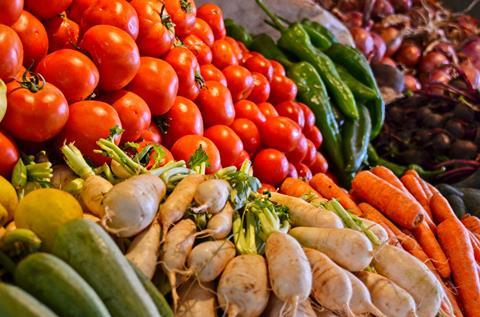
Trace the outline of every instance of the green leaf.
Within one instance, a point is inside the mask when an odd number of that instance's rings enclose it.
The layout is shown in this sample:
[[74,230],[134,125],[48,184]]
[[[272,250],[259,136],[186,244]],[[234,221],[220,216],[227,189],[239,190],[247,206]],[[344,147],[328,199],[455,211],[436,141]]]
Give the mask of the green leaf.
[[205,164],[205,167],[209,167],[210,165],[208,156],[204,150],[203,149],[202,145],[199,145],[199,146],[195,152],[193,153],[188,162],[188,166],[192,169],[196,168],[194,167],[199,167],[203,164]]

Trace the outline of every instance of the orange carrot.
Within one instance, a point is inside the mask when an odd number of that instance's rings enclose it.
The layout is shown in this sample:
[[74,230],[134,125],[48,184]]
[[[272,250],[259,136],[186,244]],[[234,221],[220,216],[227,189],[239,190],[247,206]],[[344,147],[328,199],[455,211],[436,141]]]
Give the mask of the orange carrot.
[[457,298],[456,293],[452,287],[452,285],[447,283],[440,279],[439,280],[442,285],[444,289],[444,291],[450,302],[454,311],[454,313],[453,311],[455,317],[463,317],[463,314],[459,305],[458,302]]
[[480,263],[480,241],[473,233],[469,231],[470,242],[471,242],[474,252],[474,256],[477,263]]
[[372,173],[386,181],[392,185],[405,192],[408,192],[404,185],[396,175],[389,169],[383,166],[377,166],[371,169]]
[[430,199],[433,195],[434,193],[430,188],[431,185],[427,182],[421,178],[417,171],[410,169],[411,170],[407,170],[404,175],[411,175],[415,177],[419,181],[423,188],[426,194],[428,199]]
[[299,179],[289,177],[285,179],[280,188],[280,192],[287,195],[295,197],[301,197],[304,195],[313,195],[315,199],[320,198],[324,198],[317,191],[306,182],[300,179]]
[[433,219],[436,223],[440,223],[450,218],[457,219],[457,218],[448,201],[441,193],[435,193],[430,200],[430,208],[434,219]]
[[422,206],[428,214],[430,218],[432,217],[429,205],[429,199],[426,194],[424,188],[422,187],[421,180],[419,180],[415,177],[411,175],[405,175],[401,177],[401,181],[407,189],[413,196]]
[[328,199],[332,199],[336,198],[344,208],[348,210],[356,215],[360,216],[362,215],[361,211],[353,200],[347,192],[334,183],[332,179],[325,174],[321,173],[317,173],[310,181],[310,185],[324,197]]
[[359,206],[363,214],[363,217],[376,223],[383,227],[383,228],[387,233],[389,240],[389,242],[393,242],[392,244],[396,245],[400,243],[399,242],[396,235],[391,229],[384,221],[384,217],[382,216],[378,216],[379,212],[375,213],[376,212],[369,212],[373,207],[366,203],[360,203]]
[[468,230],[477,235],[480,235],[480,220],[478,217],[467,214],[462,217],[461,221]]
[[384,213],[389,218],[402,228],[411,229],[415,228],[423,221],[424,215],[423,209],[421,205],[409,195],[400,190],[372,173],[367,171],[362,171],[355,176],[352,183],[352,187],[357,195],[370,204]]
[[480,316],[480,282],[476,266],[473,249],[469,238],[468,231],[458,219],[450,218],[441,223],[438,227],[438,234],[439,240],[443,249],[448,256],[452,270],[455,283],[458,289],[461,301],[463,306],[466,317],[475,317]]

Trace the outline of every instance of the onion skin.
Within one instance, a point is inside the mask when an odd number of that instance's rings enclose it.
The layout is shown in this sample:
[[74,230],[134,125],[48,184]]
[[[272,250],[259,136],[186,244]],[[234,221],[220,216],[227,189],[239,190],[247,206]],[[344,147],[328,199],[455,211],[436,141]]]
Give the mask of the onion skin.
[[373,52],[374,46],[374,41],[372,37],[368,31],[362,28],[358,27],[354,27],[350,29],[350,31],[355,42],[356,47],[366,56],[368,56]]
[[464,73],[470,83],[472,87],[472,88],[476,90],[480,88],[480,72],[470,60],[466,60],[459,64],[459,67]]
[[400,33],[396,28],[392,27],[387,27],[389,28],[382,29],[379,33],[385,42],[387,46],[387,51],[385,56],[388,57],[394,55],[397,50],[398,50],[402,43],[402,36],[401,38]]
[[421,60],[419,67],[419,69],[422,73],[426,73],[427,74],[440,67],[441,66],[449,64],[449,61],[447,57],[443,54],[439,52],[434,51],[430,51],[432,52],[427,53]]
[[381,61],[382,64],[388,65],[392,67],[396,68],[397,66],[395,62],[395,61],[388,57],[384,57]]
[[396,61],[408,67],[414,67],[419,61],[421,57],[421,50],[415,43],[408,41],[410,42],[404,42],[396,53]]
[[378,18],[382,18],[395,14],[394,9],[390,2],[387,0],[377,0],[374,5],[372,12],[373,17]]
[[472,61],[476,61],[480,59],[480,38],[476,38],[468,42],[462,47],[461,52],[462,56],[463,56],[472,60]]
[[415,78],[414,76],[406,74],[404,77],[405,90],[407,90],[413,92],[419,91],[422,87],[420,81]]
[[374,42],[374,48],[373,52],[372,61],[377,62],[381,61],[385,55],[387,50],[387,47],[385,42],[382,37],[378,34],[374,32],[370,32]]
[[412,5],[412,0],[390,0],[390,2],[397,13],[405,13],[409,11],[411,9]]

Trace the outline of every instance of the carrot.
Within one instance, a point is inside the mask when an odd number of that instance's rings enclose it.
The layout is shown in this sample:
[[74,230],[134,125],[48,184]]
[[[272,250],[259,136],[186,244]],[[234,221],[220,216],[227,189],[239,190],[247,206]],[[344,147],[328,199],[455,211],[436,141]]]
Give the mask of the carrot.
[[434,187],[421,178],[417,171],[411,169],[407,171],[406,171],[404,175],[409,175],[413,176],[419,181],[423,188],[426,194],[428,199],[430,199],[433,195],[433,194],[437,192],[437,190],[433,191],[431,187]]
[[375,209],[373,207],[366,203],[361,203],[360,202],[359,207],[362,211],[364,217],[369,220],[375,222],[381,226],[387,233],[388,237],[390,241],[398,241],[396,234],[392,231],[388,225],[383,221],[384,217],[379,217],[378,214],[369,212],[370,208]]
[[324,198],[315,189],[306,182],[300,179],[289,177],[285,179],[280,188],[280,192],[287,195],[295,197],[300,197],[304,195],[315,195],[319,198]]
[[449,203],[445,197],[441,194],[439,193],[435,193],[430,200],[430,209],[431,209],[434,220],[436,223],[440,223],[448,219],[455,219],[457,218]]
[[472,216],[467,214],[463,216],[461,221],[468,230],[477,235],[480,235],[480,220],[478,217]]
[[352,188],[362,199],[383,212],[398,225],[404,228],[412,229],[418,226],[424,220],[423,209],[419,203],[413,199],[407,194],[370,172],[366,171],[362,171],[355,176],[352,183]]
[[451,306],[453,309],[453,313],[455,317],[463,317],[463,314],[460,307],[458,303],[458,299],[457,298],[456,293],[453,289],[451,282],[447,284],[447,283],[442,281],[441,279],[442,288],[443,286],[446,295],[451,304]]
[[442,222],[438,227],[438,234],[439,240],[444,250],[449,257],[455,283],[458,289],[460,297],[466,316],[471,317],[476,316],[480,316],[480,280],[477,271],[473,248],[470,241],[467,229],[456,218],[451,218]]
[[477,263],[480,263],[480,242],[479,240],[472,232],[468,231],[470,239],[474,252],[474,256]]
[[426,194],[424,188],[423,188],[420,180],[419,180],[415,177],[411,175],[405,175],[400,178],[402,182],[414,198],[420,203],[427,213],[431,220],[432,215],[430,209],[429,203],[429,199]]
[[386,181],[392,185],[405,192],[408,192],[404,185],[396,175],[389,169],[383,166],[377,166],[371,169],[372,173]]
[[332,199],[334,198],[338,199],[341,205],[346,209],[358,216],[361,216],[361,211],[356,204],[349,195],[349,194],[333,182],[333,180],[325,174],[321,173],[317,173],[310,181],[310,185],[316,190],[324,197],[328,199]]

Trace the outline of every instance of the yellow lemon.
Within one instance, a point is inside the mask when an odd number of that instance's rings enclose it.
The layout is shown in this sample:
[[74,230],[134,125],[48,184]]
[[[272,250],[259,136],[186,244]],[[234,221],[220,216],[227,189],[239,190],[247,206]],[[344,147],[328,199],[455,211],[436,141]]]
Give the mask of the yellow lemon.
[[7,211],[9,216],[8,219],[13,219],[14,212],[18,204],[18,198],[15,189],[11,183],[7,180],[4,177],[0,176],[0,203]]

